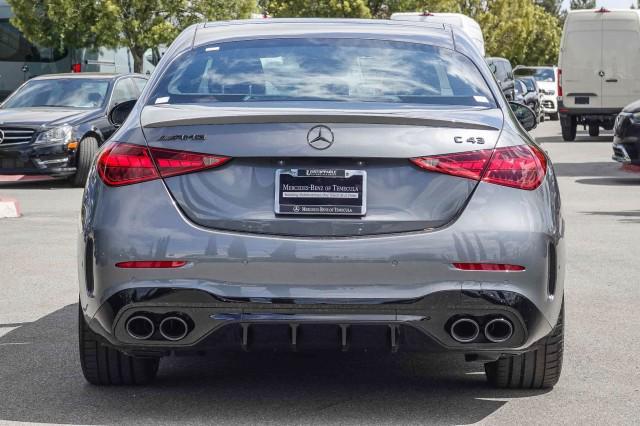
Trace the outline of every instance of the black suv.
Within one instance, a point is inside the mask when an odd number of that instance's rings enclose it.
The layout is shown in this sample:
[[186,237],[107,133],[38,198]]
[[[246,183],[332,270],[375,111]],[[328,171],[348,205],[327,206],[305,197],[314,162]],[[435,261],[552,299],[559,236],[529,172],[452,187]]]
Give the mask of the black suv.
[[0,105],[0,174],[16,174],[27,175],[42,174],[57,177],[68,177],[75,186],[84,186],[93,158],[99,147],[115,131],[115,127],[108,121],[107,112],[115,105],[138,98],[147,81],[147,76],[135,74],[77,73],[39,76],[28,81],[21,86]]
[[508,101],[515,101],[515,81],[512,66],[508,59],[497,57],[490,57],[485,59],[505,96]]

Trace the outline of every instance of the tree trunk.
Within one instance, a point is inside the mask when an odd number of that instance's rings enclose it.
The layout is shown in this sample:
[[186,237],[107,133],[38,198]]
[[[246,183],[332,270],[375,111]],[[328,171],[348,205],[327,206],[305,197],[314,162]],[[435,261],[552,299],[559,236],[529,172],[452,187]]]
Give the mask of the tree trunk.
[[136,73],[143,73],[143,64],[144,58],[143,56],[146,49],[142,47],[134,46],[136,47],[130,47],[130,51],[133,57],[134,71]]

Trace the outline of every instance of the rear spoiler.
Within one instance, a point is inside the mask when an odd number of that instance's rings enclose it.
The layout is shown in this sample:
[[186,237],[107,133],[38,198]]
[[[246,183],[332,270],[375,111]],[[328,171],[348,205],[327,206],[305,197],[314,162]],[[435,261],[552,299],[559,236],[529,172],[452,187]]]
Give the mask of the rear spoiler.
[[412,110],[402,111],[395,110],[391,111],[378,110],[370,112],[365,110],[319,110],[299,108],[240,108],[208,107],[188,105],[166,105],[162,106],[144,106],[141,117],[142,127],[151,128],[204,125],[245,124],[298,123],[342,123],[421,126],[484,130],[500,130],[502,120],[484,120],[489,122],[497,121],[489,124],[473,120],[487,117],[479,111],[453,111],[449,110],[437,111]]

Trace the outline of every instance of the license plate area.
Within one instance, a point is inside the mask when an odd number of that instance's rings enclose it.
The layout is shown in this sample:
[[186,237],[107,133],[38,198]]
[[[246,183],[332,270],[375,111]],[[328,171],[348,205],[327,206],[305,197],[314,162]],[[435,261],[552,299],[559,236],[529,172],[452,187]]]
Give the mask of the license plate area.
[[278,169],[276,173],[275,214],[287,215],[362,216],[366,214],[366,172],[362,170],[328,169]]

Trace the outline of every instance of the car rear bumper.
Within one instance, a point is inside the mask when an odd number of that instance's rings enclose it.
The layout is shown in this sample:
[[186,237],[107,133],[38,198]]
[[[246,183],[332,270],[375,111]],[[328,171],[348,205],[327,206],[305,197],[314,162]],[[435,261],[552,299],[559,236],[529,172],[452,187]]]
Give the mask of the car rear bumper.
[[548,96],[546,95],[542,97],[541,107],[543,112],[547,114],[554,114],[558,112],[558,107],[557,98],[554,96]]
[[[375,325],[408,327],[439,348],[466,351],[522,351],[549,332],[558,319],[563,291],[564,271],[564,228],[555,178],[550,168],[542,185],[533,192],[480,183],[461,215],[448,226],[434,230],[396,234],[338,238],[291,237],[222,231],[198,226],[189,221],[175,205],[161,180],[116,188],[106,187],[92,171],[84,194],[78,250],[81,306],[91,327],[113,345],[127,350],[193,348],[248,323],[289,326],[310,318],[325,325]],[[488,316],[505,315],[518,330],[510,342],[482,348],[483,342],[457,347],[447,332],[448,323],[455,315],[473,315],[484,321]],[[195,322],[192,337],[176,343],[131,340],[123,329],[128,318],[139,311],[160,318],[171,312],[182,312]],[[454,268],[452,262],[483,262],[522,265],[527,269],[519,272],[464,271]],[[173,269],[123,269],[115,266],[117,262],[166,259],[185,261],[186,266]]]
[[0,144],[0,174],[9,175],[17,174],[28,175],[36,175],[67,176],[72,175],[76,172],[75,161],[75,151],[67,149],[65,145],[52,145],[34,146],[30,143],[22,146],[8,146],[4,147]]
[[[264,300],[260,302],[224,300],[206,291],[175,288],[139,288],[121,291],[109,298],[89,323],[91,328],[103,337],[106,343],[132,354],[150,356],[161,356],[172,351],[186,351],[228,348],[254,349],[284,347],[294,350],[353,349],[404,351],[452,351],[477,354],[490,358],[503,353],[519,353],[533,345],[551,331],[552,327],[532,302],[517,293],[506,291],[485,291],[478,289],[459,291],[441,291],[416,300],[382,304],[324,303],[313,301],[304,304],[283,300]],[[475,318],[480,325],[480,336],[473,343],[459,343],[450,336],[450,327],[455,318]],[[178,315],[189,324],[188,332],[183,339],[172,341],[162,337],[158,330],[161,320],[170,315]],[[513,324],[513,335],[504,342],[494,343],[487,340],[482,329],[487,322],[497,317],[506,319]],[[130,336],[126,330],[127,320],[141,315],[151,318],[155,324],[155,335],[142,341]]]

